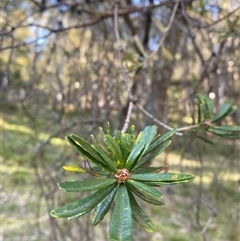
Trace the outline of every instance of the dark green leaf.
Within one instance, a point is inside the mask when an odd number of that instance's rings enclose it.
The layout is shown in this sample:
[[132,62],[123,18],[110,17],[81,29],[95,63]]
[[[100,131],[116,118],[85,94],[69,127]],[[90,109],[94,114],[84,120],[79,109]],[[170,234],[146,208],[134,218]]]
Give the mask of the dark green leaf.
[[118,167],[119,165],[123,159],[123,157],[122,152],[120,147],[116,141],[113,137],[107,134],[105,134],[104,137],[104,142],[108,149],[111,152],[112,156],[113,160],[114,159],[116,164],[117,164]]
[[157,126],[153,125],[155,126],[147,126],[143,131],[139,139],[139,140],[136,141],[136,144],[132,150],[126,162],[126,168],[130,171],[135,164],[142,156],[148,149],[152,141],[156,135],[157,133]]
[[202,123],[208,118],[205,117],[206,109],[205,105],[201,103],[200,102],[198,109],[199,116],[198,117],[198,123]]
[[105,162],[110,169],[115,172],[117,172],[117,168],[116,164],[112,158],[108,155],[102,147],[95,139],[93,135],[91,135],[91,137],[94,143],[93,148],[101,157]]
[[131,170],[131,169],[134,165],[141,157],[143,153],[145,146],[145,144],[143,143],[141,144],[139,144],[133,148],[126,161],[125,167],[129,170]]
[[213,129],[216,129],[229,132],[240,131],[240,126],[214,126]]
[[110,179],[110,178],[108,179],[99,179],[80,181],[76,181],[68,182],[58,183],[59,188],[69,192],[79,192],[88,191],[97,190],[101,188],[105,187],[116,182],[116,179],[114,178]]
[[225,117],[228,112],[231,108],[232,102],[232,100],[227,100],[220,108],[218,112],[216,114],[211,120],[212,123],[216,122],[220,120]]
[[[137,189],[134,185],[130,185],[128,180],[127,185],[133,193],[137,195],[140,198],[146,202],[151,203],[149,204],[160,205],[164,205],[164,203],[165,202],[161,201],[161,195],[160,197],[156,197],[145,192],[145,190],[142,190],[138,188]],[[157,190],[153,188],[148,185],[147,185],[143,183],[140,184],[147,186],[146,187],[148,188],[146,189],[150,189],[153,190],[151,189]]]
[[146,156],[143,157],[136,165],[137,166],[134,166],[132,170],[133,170],[133,171],[138,169],[140,167],[147,163],[147,162],[151,160],[157,156],[163,151],[171,144],[171,140],[169,140],[165,142],[159,147],[158,148],[153,154]]
[[132,237],[133,224],[132,223],[132,213],[127,189],[125,185],[120,183],[117,193],[115,206],[111,217],[110,224],[110,232],[109,230],[110,236],[110,240],[113,241],[131,241]]
[[142,135],[139,142],[141,143],[145,143],[145,147],[144,150],[143,155],[147,153],[148,150],[150,145],[152,142],[154,138],[157,134],[157,126],[155,125],[151,126],[149,126],[144,129],[142,133]]
[[205,120],[206,119],[211,119],[213,112],[214,104],[212,99],[204,95],[200,94],[198,94],[197,97],[199,99],[200,103],[204,105],[205,112],[201,114],[201,115],[203,114]]
[[[157,189],[150,187],[149,186],[142,183],[136,180],[133,180],[132,177],[132,175],[134,176],[143,175],[145,174],[131,174],[131,180],[130,178],[127,182],[130,186],[135,188],[136,189],[140,192],[147,197],[148,197],[152,198],[150,197],[158,198],[162,197],[162,193],[157,190]],[[146,174],[147,175],[154,175],[152,174]]]
[[146,185],[154,187],[160,187],[163,185],[161,183],[157,182],[149,182],[145,181],[147,182],[143,181],[142,183],[144,183]]
[[152,143],[144,154],[145,155],[147,154],[156,148],[164,142],[170,138],[176,133],[176,129],[175,129],[173,130],[172,130],[159,137],[159,138]]
[[137,202],[134,196],[131,192],[129,192],[129,196],[132,210],[132,215],[134,219],[138,224],[140,226],[146,230],[148,232],[153,232],[154,230],[153,225],[150,219],[149,218],[142,209]]
[[133,171],[131,172],[135,174],[151,173],[156,173],[160,172],[166,168],[168,166],[164,165],[166,166],[149,167],[142,167],[138,168]]
[[109,210],[115,196],[117,190],[117,186],[116,188],[114,188],[108,196],[99,203],[95,209],[93,214],[92,223],[93,225],[97,225],[105,216]]
[[149,183],[154,182],[159,184],[160,185],[179,184],[177,183],[189,182],[193,181],[194,178],[195,177],[189,174],[173,173],[153,173],[151,174],[133,174],[131,175],[131,179],[138,181],[144,182],[148,184]]
[[83,156],[88,160],[96,165],[97,165],[107,170],[111,170],[102,159],[99,155],[97,156],[95,151],[93,149],[94,153],[89,153],[88,151],[84,150],[84,148],[75,141],[71,136],[67,136],[66,138],[70,144],[78,150],[82,155]]
[[105,187],[90,195],[84,198],[70,203],[64,206],[55,209],[50,212],[51,216],[58,218],[62,218],[66,217],[69,219],[71,219],[79,217],[89,212],[90,211],[100,202],[116,187],[117,183],[116,181],[115,183],[114,183],[107,187]]
[[213,126],[215,127],[210,127],[206,129],[208,131],[214,134],[219,136],[228,138],[239,139],[239,134],[240,134],[238,130],[237,131],[235,127],[235,130],[231,131],[226,131],[230,129],[226,128],[221,128],[221,126]]
[[222,136],[227,135],[232,133],[228,131],[227,131],[212,127],[208,127],[206,130],[214,134],[220,135],[224,135]]
[[[77,143],[87,152],[93,156],[95,158],[100,160],[98,161],[102,161],[102,160],[98,153],[96,153],[92,146],[87,142],[83,139],[73,134],[71,134],[70,137]],[[103,162],[104,164],[104,159]]]

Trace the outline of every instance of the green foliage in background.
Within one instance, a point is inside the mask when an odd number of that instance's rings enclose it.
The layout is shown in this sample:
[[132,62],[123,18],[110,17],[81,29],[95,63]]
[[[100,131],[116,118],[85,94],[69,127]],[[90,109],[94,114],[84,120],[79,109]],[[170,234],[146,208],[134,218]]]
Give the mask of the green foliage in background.
[[[198,93],[197,98],[198,119],[196,125],[172,130],[161,136],[157,134],[157,126],[147,126],[136,138],[134,135],[134,126],[130,127],[127,133],[123,133],[118,130],[113,134],[108,127],[106,134],[101,127],[100,132],[102,136],[102,143],[100,143],[91,135],[93,144],[90,144],[79,136],[72,134],[65,137],[68,141],[85,159],[79,167],[75,166],[64,166],[64,170],[81,173],[89,173],[96,177],[92,180],[67,182],[59,183],[59,188],[69,192],[73,192],[96,191],[84,198],[55,209],[51,211],[51,216],[58,218],[68,218],[69,220],[77,218],[89,212],[95,208],[92,218],[92,224],[97,225],[109,211],[112,204],[115,203],[110,222],[109,229],[110,241],[131,241],[133,229],[133,219],[148,232],[153,232],[153,225],[151,221],[136,201],[135,196],[153,205],[163,205],[162,194],[156,187],[163,185],[170,185],[194,181],[194,176],[189,174],[175,173],[160,173],[166,166],[149,167],[145,165],[167,148],[171,142],[170,138],[178,131],[194,130],[195,131],[203,130],[222,137],[238,138],[239,126],[228,126],[220,125],[220,121],[233,114],[237,107],[232,105],[232,101],[228,100],[220,107],[216,114],[213,113],[214,107],[213,100]],[[212,141],[202,139],[208,142]]]
[[162,185],[169,185],[189,182],[193,181],[194,177],[188,174],[168,173],[158,173],[165,167],[145,167],[145,164],[162,152],[171,143],[170,138],[175,134],[176,130],[172,130],[161,136],[157,134],[157,126],[153,126],[148,126],[135,138],[133,133],[134,125],[129,130],[127,134],[117,130],[114,136],[108,128],[107,133],[100,129],[104,145],[100,144],[92,135],[93,144],[91,145],[83,139],[73,134],[66,137],[69,142],[87,161],[84,168],[67,166],[63,168],[69,171],[88,172],[96,176],[94,180],[66,182],[59,183],[59,188],[69,192],[95,191],[91,195],[63,206],[51,211],[52,217],[73,219],[82,216],[95,208],[92,219],[92,224],[97,225],[104,217],[115,200],[115,203],[110,222],[110,226],[109,230],[110,240],[125,241],[130,241],[132,236],[133,226],[133,219],[148,232],[153,232],[153,225],[151,221],[136,201],[135,195],[148,203],[156,205],[163,205],[162,194],[155,187],[159,187]]
[[240,128],[239,126],[234,126],[218,125],[219,123],[227,117],[231,115],[236,111],[237,107],[236,105],[232,105],[234,101],[230,100],[226,100],[216,113],[215,115],[214,112],[214,103],[212,99],[204,95],[200,94],[197,95],[197,96],[198,118],[197,123],[204,128],[204,130],[211,133],[222,137],[233,138],[239,138],[239,134]]

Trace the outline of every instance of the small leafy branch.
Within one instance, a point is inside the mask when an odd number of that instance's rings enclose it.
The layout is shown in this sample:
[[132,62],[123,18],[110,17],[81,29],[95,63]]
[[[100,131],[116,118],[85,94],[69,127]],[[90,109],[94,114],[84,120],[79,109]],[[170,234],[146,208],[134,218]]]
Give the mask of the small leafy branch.
[[66,137],[71,145],[94,166],[88,165],[88,168],[72,167],[65,167],[65,170],[83,172],[89,171],[96,176],[96,179],[85,181],[64,182],[58,184],[61,189],[70,192],[95,191],[94,193],[80,200],[75,201],[50,212],[53,217],[73,219],[83,215],[95,208],[92,219],[92,224],[97,225],[105,216],[114,200],[115,203],[110,222],[110,227],[109,232],[110,236],[110,240],[125,241],[131,241],[133,226],[132,221],[133,219],[148,232],[153,232],[153,227],[152,222],[139,205],[135,199],[135,195],[148,203],[156,205],[163,205],[162,197],[162,193],[153,187],[164,185],[169,185],[193,181],[194,177],[188,174],[164,173],[159,173],[165,167],[145,167],[143,166],[155,157],[168,147],[171,142],[171,138],[177,130],[173,130],[161,136],[157,134],[157,126],[147,126],[136,138],[133,133],[134,125],[129,129],[128,133],[123,133],[119,131],[113,136],[109,129],[106,134],[100,128],[105,147],[95,140],[94,136],[92,136],[93,144],[91,145],[83,139],[73,134]]
[[232,101],[226,101],[214,115],[213,112],[213,101],[209,98],[203,95],[197,95],[198,119],[194,125],[177,129],[173,129],[161,136],[157,134],[157,126],[147,126],[136,138],[134,135],[134,126],[130,127],[126,134],[118,130],[113,136],[109,127],[106,133],[100,128],[103,142],[101,145],[91,134],[93,145],[76,135],[72,134],[65,137],[68,141],[86,160],[82,161],[82,167],[78,166],[64,166],[65,170],[73,172],[92,174],[95,178],[91,180],[83,181],[77,181],[58,183],[59,188],[69,192],[73,192],[96,191],[84,198],[55,209],[50,212],[52,217],[74,219],[79,217],[89,212],[95,208],[92,218],[92,224],[97,225],[109,211],[112,204],[115,203],[111,217],[109,228],[110,241],[131,241],[133,228],[133,219],[148,232],[153,232],[153,225],[151,221],[136,201],[135,196],[153,205],[163,205],[162,194],[156,187],[190,182],[194,180],[194,176],[189,174],[175,173],[160,173],[166,166],[149,167],[145,165],[166,149],[171,143],[171,138],[174,134],[189,130],[196,131],[203,130],[223,137],[238,138],[239,126],[227,126],[215,125],[222,120],[235,112],[237,106],[232,106]]

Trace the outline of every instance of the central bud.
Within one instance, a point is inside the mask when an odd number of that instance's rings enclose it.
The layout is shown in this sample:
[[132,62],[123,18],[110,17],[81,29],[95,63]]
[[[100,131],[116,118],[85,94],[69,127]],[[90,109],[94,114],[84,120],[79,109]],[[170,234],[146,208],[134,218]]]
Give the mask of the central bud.
[[130,178],[130,174],[128,170],[126,169],[119,169],[116,174],[115,177],[117,179],[118,183],[124,183]]

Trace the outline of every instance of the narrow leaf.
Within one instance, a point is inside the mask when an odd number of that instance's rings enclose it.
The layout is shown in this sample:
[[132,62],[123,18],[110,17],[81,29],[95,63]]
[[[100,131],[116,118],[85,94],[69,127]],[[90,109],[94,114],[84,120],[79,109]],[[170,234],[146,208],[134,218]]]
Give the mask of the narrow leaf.
[[132,214],[133,218],[138,224],[140,226],[146,230],[148,232],[153,232],[154,230],[153,224],[152,223],[150,219],[145,213],[139,205],[136,200],[134,196],[131,192],[129,192],[129,196],[132,210]]
[[216,114],[212,119],[211,121],[213,122],[213,123],[218,121],[222,119],[225,115],[231,108],[232,102],[232,100],[227,100],[220,108],[218,112]]
[[119,162],[120,164],[123,159],[123,157],[122,152],[120,147],[114,138],[110,135],[107,135],[107,133],[104,137],[104,142],[107,147],[111,153],[113,158],[118,165]]
[[133,226],[132,221],[132,213],[127,189],[125,185],[124,184],[120,184],[118,190],[117,189],[116,203],[111,217],[110,224],[110,231],[109,229],[110,237],[110,241],[131,241],[132,235]]
[[197,97],[200,101],[201,103],[205,105],[204,110],[205,108],[205,112],[204,115],[205,119],[210,119],[212,116],[213,112],[214,104],[212,99],[204,95],[200,94],[198,94]]
[[[131,176],[131,180],[130,178],[127,182],[130,186],[135,188],[137,189],[146,196],[153,197],[157,198],[162,197],[162,193],[157,190],[157,189],[150,187],[147,185],[140,182],[136,180],[133,180],[132,175]],[[145,175],[143,174],[133,174],[134,177],[135,175],[135,177],[139,175]],[[155,175],[153,174],[145,174],[148,175]]]
[[133,171],[132,172],[132,173],[137,174],[152,173],[158,173],[165,169],[166,167],[167,169],[167,165],[163,165],[165,166],[150,167],[146,166],[148,167],[142,167],[138,168]]
[[70,144],[82,154],[82,156],[83,156],[88,160],[98,166],[102,167],[104,169],[111,170],[102,159],[99,155],[96,159],[96,156],[95,158],[96,154],[94,150],[95,155],[92,155],[92,153],[90,153],[83,149],[82,146],[81,146],[76,142],[75,141],[71,136],[67,136],[66,138]]
[[225,131],[229,132],[240,131],[240,126],[214,126],[213,129],[216,129]]
[[135,170],[142,166],[157,156],[162,152],[171,144],[171,140],[169,140],[167,141],[160,146],[153,154],[146,156],[143,157],[136,165],[137,166],[134,166],[132,170],[134,171]]
[[176,129],[172,130],[159,137],[159,138],[150,145],[148,149],[144,154],[145,155],[152,151],[153,150],[164,142],[170,138],[176,133]]
[[87,142],[83,139],[73,134],[72,133],[71,137],[74,141],[78,143],[81,147],[95,158],[104,163],[104,162],[101,158],[98,153],[96,153],[93,147]]
[[95,209],[93,214],[92,223],[94,225],[96,225],[103,220],[103,219],[109,210],[110,208],[116,193],[117,189],[117,187],[115,187],[108,196],[99,203]]
[[153,182],[158,183],[163,185],[176,184],[184,182],[188,182],[193,181],[194,178],[195,177],[189,174],[173,173],[152,173],[150,174],[133,174],[131,175],[131,179],[138,181],[144,181],[145,183],[149,183]]
[[212,127],[208,127],[206,130],[214,134],[218,135],[222,135],[222,136],[231,134],[231,132],[227,131]]
[[115,162],[114,161],[105,151],[102,147],[95,139],[93,135],[91,135],[91,137],[94,143],[93,148],[101,157],[112,171],[116,172],[117,171],[117,167]]
[[76,181],[68,182],[58,183],[59,188],[64,190],[68,192],[80,192],[96,190],[100,189],[116,182],[116,179],[114,178],[110,179],[110,178],[106,179],[99,179],[80,181]]
[[68,217],[70,219],[79,217],[89,212],[90,211],[100,202],[116,187],[117,183],[116,182],[107,187],[105,187],[90,195],[84,198],[70,203],[64,206],[55,209],[50,212],[51,216],[53,217],[60,218],[64,218]]
[[73,172],[84,173],[88,172],[86,170],[78,166],[63,166],[63,169],[66,171]]
[[[130,185],[127,181],[127,185],[134,194],[135,194],[140,198],[146,202],[147,202],[154,205],[164,205],[164,203],[165,202],[161,201],[161,197],[157,197],[150,195],[149,194],[144,192],[143,190],[139,189],[132,185]],[[147,185],[143,183],[140,184],[142,184],[146,186],[148,187],[146,188],[157,190],[153,188],[148,185]]]
[[157,126],[153,125],[154,126],[147,126],[143,131],[139,140],[137,144],[133,149],[130,154],[126,162],[126,168],[130,170],[132,169],[132,168],[135,164],[141,157],[141,156],[145,154],[149,147],[152,141],[156,135],[157,133]]

